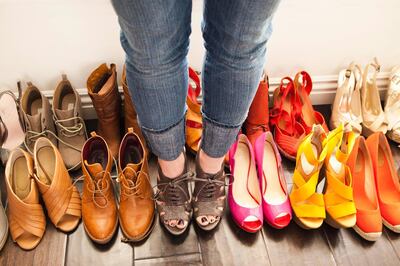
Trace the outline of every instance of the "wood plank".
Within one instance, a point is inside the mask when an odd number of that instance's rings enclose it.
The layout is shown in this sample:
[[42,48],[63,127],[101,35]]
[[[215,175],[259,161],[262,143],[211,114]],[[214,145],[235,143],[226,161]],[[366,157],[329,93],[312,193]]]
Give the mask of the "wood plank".
[[399,265],[400,263],[399,258],[392,246],[385,232],[375,243],[364,240],[352,229],[345,229],[337,230],[325,224],[323,228],[326,234],[333,252],[333,255],[338,265]]
[[[94,243],[87,235],[82,222],[81,223],[75,232],[68,237],[68,243],[66,261],[66,265],[132,265],[134,257],[134,249],[130,244],[122,242],[123,235],[120,228],[108,244],[102,245]],[[114,181],[115,194],[118,198],[119,189],[116,182]],[[82,182],[78,182],[77,186],[80,192],[82,191]],[[74,173],[76,179],[81,173],[81,172]],[[111,174],[115,176],[115,171]]]
[[263,239],[262,233],[260,232],[253,234],[248,233],[239,228],[234,222],[231,217],[229,210],[226,210],[223,218],[219,226],[212,232],[204,232],[196,227],[196,231],[198,236],[204,265],[271,265],[269,258]]
[[[197,237],[193,229],[193,224],[189,225],[188,229],[182,236],[172,236],[159,222],[158,214],[155,219],[155,223],[153,231],[148,238],[135,246],[135,260],[140,259],[164,257],[168,257],[176,255],[180,255],[198,253],[199,251]],[[156,184],[156,179],[158,175],[156,159],[151,156],[149,164],[149,168],[152,186]],[[190,168],[193,169],[193,158],[189,155]]]
[[153,258],[149,259],[137,260],[135,261],[135,265],[144,266],[161,265],[170,266],[168,265],[174,266],[178,266],[183,265],[181,266],[192,265],[202,265],[200,253],[193,253],[195,254],[190,254],[178,256],[174,256],[161,258]]
[[30,251],[25,251],[18,247],[12,240],[10,236],[6,244],[1,253],[0,260],[0,265],[47,265],[51,266],[64,265],[64,261],[66,249],[67,235],[59,231],[48,221],[46,231],[44,236],[42,240],[38,246],[34,250]]
[[[262,230],[269,257],[272,265],[335,265],[334,258],[328,244],[328,242],[322,230],[323,229],[311,230],[305,230],[301,228],[292,220],[288,227],[280,230],[272,228],[266,224]],[[288,190],[290,191],[292,187],[292,184],[288,184]]]

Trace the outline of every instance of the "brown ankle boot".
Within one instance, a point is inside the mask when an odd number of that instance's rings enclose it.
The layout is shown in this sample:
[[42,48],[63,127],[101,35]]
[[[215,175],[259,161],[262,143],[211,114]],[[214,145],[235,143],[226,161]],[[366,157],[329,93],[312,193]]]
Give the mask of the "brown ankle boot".
[[118,226],[118,213],[116,201],[114,194],[114,187],[110,172],[112,168],[113,164],[112,156],[105,140],[94,132],[92,132],[90,137],[83,146],[82,153],[82,170],[84,177],[84,181],[82,197],[82,217],[85,230],[89,237],[96,243],[105,244],[112,238]]
[[122,84],[124,96],[124,114],[125,132],[129,132],[128,131],[129,128],[133,128],[134,133],[136,133],[139,137],[145,148],[147,154],[147,146],[143,135],[140,127],[138,123],[137,114],[134,106],[132,101],[128,85],[127,86],[126,73],[126,66],[124,65],[121,82]]
[[244,124],[244,128],[247,136],[253,146],[258,136],[264,132],[269,131],[269,100],[268,87],[269,87],[267,75],[264,72],[263,80],[260,82],[255,96],[249,110],[248,116]]
[[109,69],[105,63],[104,63],[92,72],[87,81],[87,87],[89,95],[91,98],[98,117],[98,134],[105,139],[111,151],[113,157],[117,158],[118,154],[119,144],[121,139],[120,130],[121,97],[118,91],[116,67],[115,64],[111,64]]
[[153,190],[150,181],[150,177],[148,167],[147,154],[141,141],[138,135],[134,133],[132,128],[129,128],[121,143],[118,166],[120,190],[119,219],[122,231],[129,240],[136,242],[145,238],[151,231],[154,218],[155,206],[153,199]]

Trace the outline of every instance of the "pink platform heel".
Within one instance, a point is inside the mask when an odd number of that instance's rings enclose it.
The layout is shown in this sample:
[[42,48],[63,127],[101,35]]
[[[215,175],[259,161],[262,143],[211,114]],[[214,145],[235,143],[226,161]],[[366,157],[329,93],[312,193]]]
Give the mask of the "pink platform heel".
[[245,231],[252,233],[259,231],[262,227],[263,223],[262,202],[257,173],[252,146],[247,138],[245,134],[240,134],[236,142],[232,146],[229,152],[230,162],[229,160],[231,174],[230,183],[228,194],[228,202],[233,219],[238,226]]
[[274,228],[281,229],[285,227],[290,223],[292,216],[292,212],[288,195],[287,187],[281,163],[281,158],[272,135],[269,131],[260,135],[256,140],[254,144],[254,151],[260,185],[262,200],[262,208],[265,221]]

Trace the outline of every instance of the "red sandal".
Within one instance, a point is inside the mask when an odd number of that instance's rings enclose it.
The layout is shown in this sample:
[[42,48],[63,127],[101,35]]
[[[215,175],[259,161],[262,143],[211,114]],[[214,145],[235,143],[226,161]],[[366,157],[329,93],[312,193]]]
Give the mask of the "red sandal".
[[305,130],[308,135],[312,130],[312,126],[315,124],[321,124],[325,132],[329,132],[327,125],[323,116],[321,113],[314,110],[310,99],[309,95],[312,89],[312,80],[309,74],[305,71],[300,71],[302,72],[297,73],[294,80],[294,86],[300,102],[300,108],[297,108],[296,111],[297,121],[299,121]]
[[306,134],[302,125],[296,121],[296,110],[299,110],[300,104],[294,85],[293,81],[290,77],[286,77],[281,80],[280,86],[274,91],[273,100],[273,107],[270,114],[270,124],[273,131],[276,144],[281,153],[287,158],[294,161],[295,160],[298,147],[301,141]]
[[201,92],[200,79],[196,72],[191,68],[189,66],[189,78],[194,82],[195,86],[194,88],[191,82],[189,82],[188,93],[186,101],[188,108],[186,115],[186,145],[189,151],[196,153],[198,152],[200,139],[202,134],[202,123],[201,104],[197,99]]

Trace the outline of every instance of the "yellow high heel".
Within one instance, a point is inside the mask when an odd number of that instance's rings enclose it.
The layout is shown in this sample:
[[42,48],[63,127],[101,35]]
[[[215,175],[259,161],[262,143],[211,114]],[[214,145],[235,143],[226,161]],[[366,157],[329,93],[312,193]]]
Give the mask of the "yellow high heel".
[[290,196],[290,200],[295,216],[294,221],[301,227],[305,229],[315,229],[321,226],[325,217],[325,208],[323,195],[316,191],[319,181],[319,174],[328,150],[323,145],[326,135],[324,129],[319,125],[314,125],[311,132],[300,144],[297,152],[296,165],[293,178],[293,186]]
[[356,136],[355,133],[348,129],[345,130],[343,124],[340,124],[337,128],[329,133],[323,144],[327,151],[324,167],[324,173],[326,178],[324,190],[324,199],[327,215],[326,222],[333,227],[338,228],[350,228],[354,226],[356,222],[356,210],[353,195],[352,182],[352,178],[350,170],[346,165],[347,160],[352,149],[355,143]]

